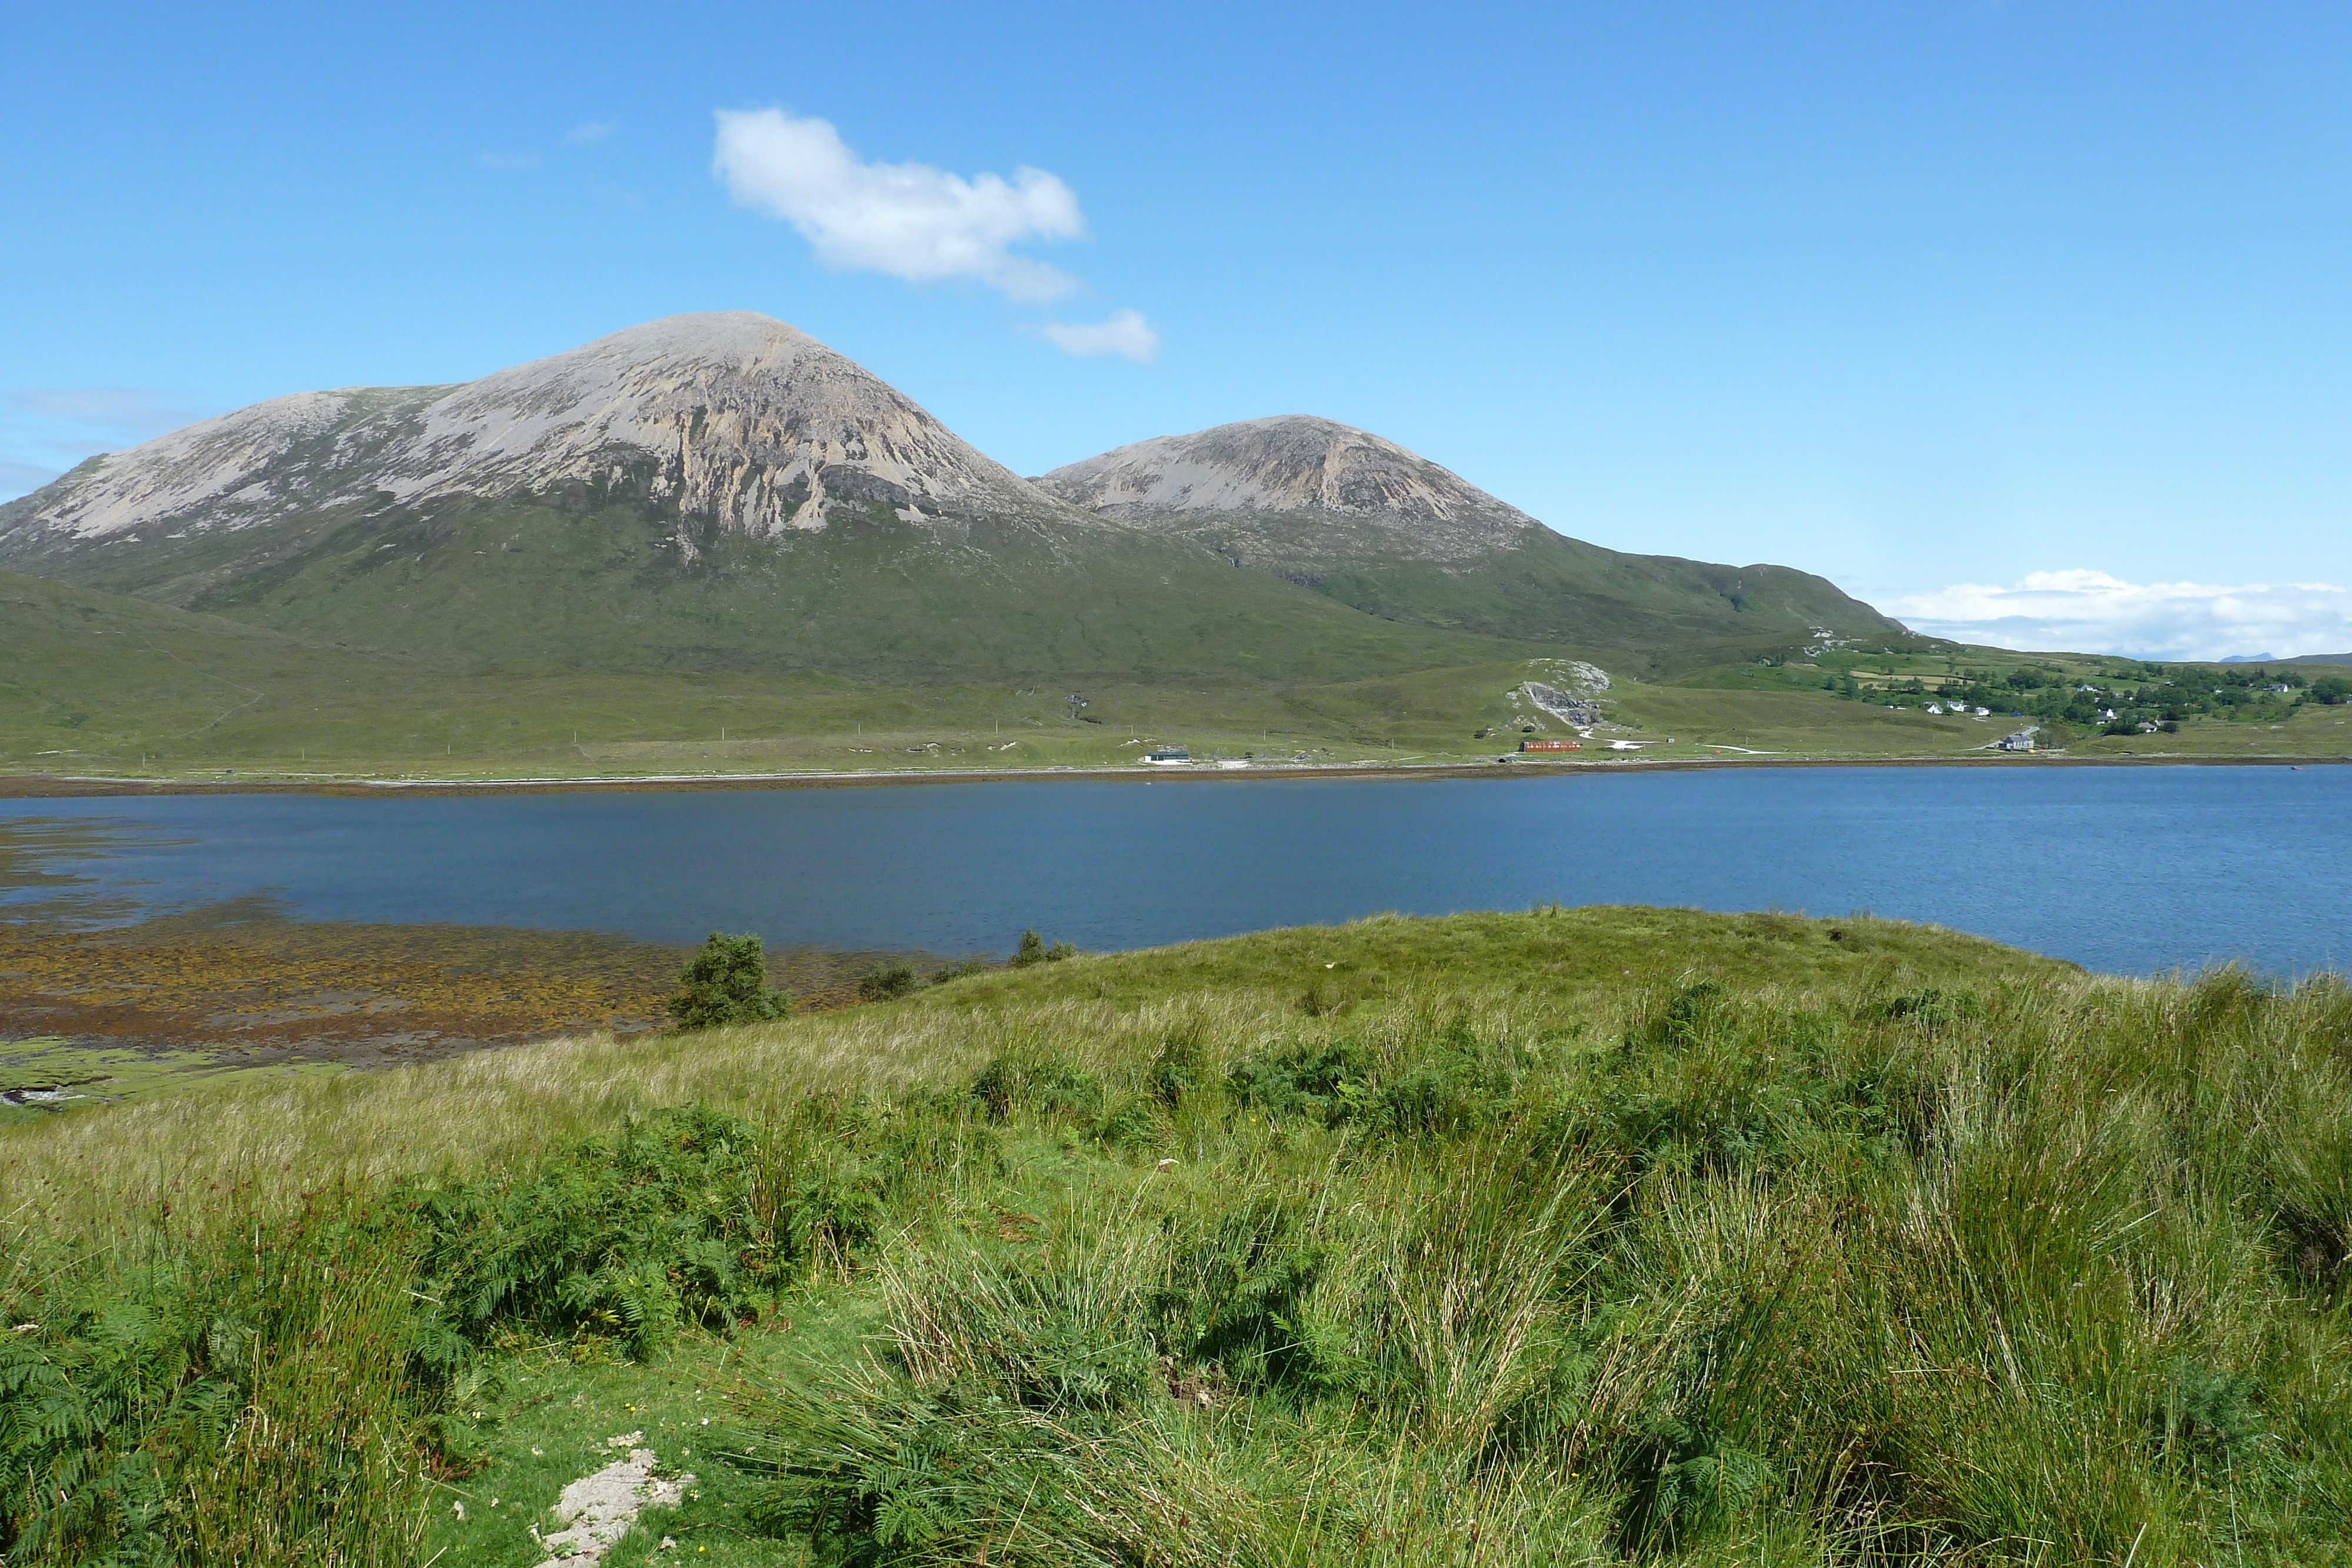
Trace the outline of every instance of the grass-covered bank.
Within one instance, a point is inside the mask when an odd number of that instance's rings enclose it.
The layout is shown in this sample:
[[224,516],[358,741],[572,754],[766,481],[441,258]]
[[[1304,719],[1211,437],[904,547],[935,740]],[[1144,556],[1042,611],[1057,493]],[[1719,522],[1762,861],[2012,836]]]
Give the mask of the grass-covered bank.
[[2344,1256],[2352,1235],[2352,998],[2333,979],[2273,992],[2231,973],[2189,987],[2103,979],[1963,936],[1888,923],[1603,909],[1359,923],[972,977],[894,1003],[702,1036],[530,1046],[423,1068],[130,1103],[0,1135],[1,1305],[29,1331],[0,1338],[0,1542],[7,1562],[89,1561],[142,1541],[149,1561],[537,1563],[528,1527],[609,1437],[638,1427],[698,1488],[607,1561],[643,1562],[667,1532],[698,1563],[1366,1563],[2006,1561],[2135,1563],[2344,1561],[2352,1524],[2352,1414]]

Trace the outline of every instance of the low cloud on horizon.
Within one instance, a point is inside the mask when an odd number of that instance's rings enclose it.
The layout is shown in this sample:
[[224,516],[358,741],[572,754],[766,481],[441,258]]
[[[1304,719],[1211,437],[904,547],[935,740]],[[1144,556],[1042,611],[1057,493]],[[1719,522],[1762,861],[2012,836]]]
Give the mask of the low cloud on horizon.
[[2352,590],[2326,583],[2214,585],[2188,582],[2136,584],[2096,570],[2075,569],[2032,573],[2014,585],[1960,584],[1885,601],[1878,607],[1922,634],[2006,648],[2109,653],[2153,659],[2205,660],[2259,655],[2279,658],[2352,651]]

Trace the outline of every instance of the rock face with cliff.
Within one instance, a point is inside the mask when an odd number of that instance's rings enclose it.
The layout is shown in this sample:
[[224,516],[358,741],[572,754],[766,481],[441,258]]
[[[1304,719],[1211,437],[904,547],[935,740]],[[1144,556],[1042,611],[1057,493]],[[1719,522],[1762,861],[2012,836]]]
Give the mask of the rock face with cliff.
[[1565,537],[1436,464],[1381,437],[1327,419],[1286,415],[1140,442],[1055,470],[1035,481],[1042,489],[1101,516],[1180,538],[1383,618],[1496,635],[1633,651],[1657,668],[1737,656],[1824,637],[1902,638],[1905,629],[1815,576],[1772,565],[1733,567],[1609,550]]

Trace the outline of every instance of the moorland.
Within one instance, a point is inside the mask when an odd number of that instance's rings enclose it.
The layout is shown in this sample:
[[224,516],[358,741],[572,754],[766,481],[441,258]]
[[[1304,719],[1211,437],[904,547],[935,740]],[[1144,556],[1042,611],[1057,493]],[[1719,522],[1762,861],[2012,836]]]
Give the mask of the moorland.
[[634,1450],[677,1491],[636,1520],[605,1561],[729,1563],[2344,1563],[2351,1532],[2352,995],[2333,977],[2274,987],[2236,969],[2166,982],[2110,978],[1949,932],[1868,919],[1541,909],[1306,929],[966,973],[827,1014],[626,1040],[593,1035],[383,1071],[194,1090],[0,1128],[0,1550],[9,1562],[537,1563],[562,1488]]

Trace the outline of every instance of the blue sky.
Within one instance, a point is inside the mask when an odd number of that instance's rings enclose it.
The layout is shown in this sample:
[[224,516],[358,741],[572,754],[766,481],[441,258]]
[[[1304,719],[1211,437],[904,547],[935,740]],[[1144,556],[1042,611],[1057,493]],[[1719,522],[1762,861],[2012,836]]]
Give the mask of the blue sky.
[[0,7],[0,496],[191,418],[311,386],[458,382],[674,311],[752,308],[794,322],[886,377],[1016,471],[1032,474],[1131,440],[1276,413],[1319,413],[1395,438],[1572,535],[1620,549],[1806,567],[1927,628],[2016,643],[2197,655],[2352,649],[2352,9],[2322,4],[1874,3],[1847,5],[1261,5],[128,6]]

